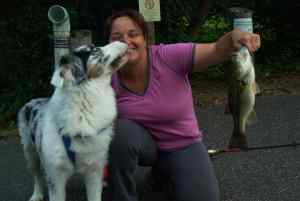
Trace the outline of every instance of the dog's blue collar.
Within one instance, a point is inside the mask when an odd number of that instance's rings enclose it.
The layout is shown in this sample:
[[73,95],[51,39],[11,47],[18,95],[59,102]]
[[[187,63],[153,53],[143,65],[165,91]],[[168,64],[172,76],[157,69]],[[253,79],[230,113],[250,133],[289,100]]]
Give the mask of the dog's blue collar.
[[62,138],[68,157],[73,164],[75,165],[75,152],[70,149],[71,145],[71,138],[69,136],[65,135],[63,135]]
[[[76,161],[75,159],[76,157],[76,153],[72,150],[70,149],[72,141],[71,137],[69,136],[71,135],[67,135],[66,134],[62,135],[62,138],[65,149],[68,157],[73,164],[74,166]],[[98,131],[97,134],[98,135],[100,134],[107,129],[111,127],[109,126],[104,128],[103,128]],[[83,136],[79,133],[74,136]]]

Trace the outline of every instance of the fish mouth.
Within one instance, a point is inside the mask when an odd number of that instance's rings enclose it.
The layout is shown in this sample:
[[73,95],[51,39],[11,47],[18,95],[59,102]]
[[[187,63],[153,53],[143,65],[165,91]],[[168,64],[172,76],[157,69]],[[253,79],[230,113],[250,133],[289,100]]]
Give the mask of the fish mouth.
[[239,52],[237,50],[236,52],[234,52],[231,54],[231,58],[235,58],[239,57]]
[[234,54],[233,52],[231,56],[233,57],[237,57],[238,55],[237,51],[236,53],[235,51]]
[[231,61],[236,64],[243,63],[244,61],[244,59],[239,52],[235,52],[233,53],[232,53],[231,57]]
[[239,59],[238,55],[237,54],[233,54],[231,57],[231,61],[234,63],[238,63]]

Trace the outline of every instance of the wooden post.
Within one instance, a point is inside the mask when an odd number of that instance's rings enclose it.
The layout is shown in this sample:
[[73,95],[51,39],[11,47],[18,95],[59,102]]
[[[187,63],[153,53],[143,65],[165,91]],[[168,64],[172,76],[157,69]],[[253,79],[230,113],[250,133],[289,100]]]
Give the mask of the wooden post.
[[149,31],[148,35],[149,33],[148,38],[148,43],[149,45],[154,44],[155,44],[155,27],[154,22],[147,22],[148,30]]

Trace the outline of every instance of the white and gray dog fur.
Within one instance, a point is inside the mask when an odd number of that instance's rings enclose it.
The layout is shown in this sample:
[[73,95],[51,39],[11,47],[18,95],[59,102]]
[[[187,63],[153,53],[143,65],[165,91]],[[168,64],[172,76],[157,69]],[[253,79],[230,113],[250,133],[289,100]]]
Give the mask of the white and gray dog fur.
[[111,76],[116,70],[126,63],[127,59],[126,53],[127,49],[127,45],[120,42],[114,42],[103,47],[86,46],[82,46],[76,49],[73,56],[63,56],[60,61],[59,65],[56,69],[53,76],[57,76],[62,81],[61,86],[57,86],[51,98],[41,98],[32,100],[22,107],[18,115],[18,126],[24,150],[26,160],[34,178],[34,191],[29,201],[40,201],[44,199],[43,186],[44,186],[43,169],[45,173],[49,196],[49,201],[64,201],[66,196],[65,188],[68,180],[74,173],[80,173],[83,177],[85,183],[88,201],[101,201],[103,168],[106,163],[108,152],[110,142],[113,136],[113,123],[117,115],[115,97],[114,92],[111,86]]

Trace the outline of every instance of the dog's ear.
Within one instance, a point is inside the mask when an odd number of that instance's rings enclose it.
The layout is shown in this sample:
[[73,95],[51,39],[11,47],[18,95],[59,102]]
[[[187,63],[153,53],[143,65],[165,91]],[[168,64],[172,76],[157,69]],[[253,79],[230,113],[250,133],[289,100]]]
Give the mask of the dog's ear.
[[80,58],[83,64],[87,64],[86,63],[92,51],[95,46],[93,45],[84,45],[80,46],[74,49],[73,52],[74,55]]

